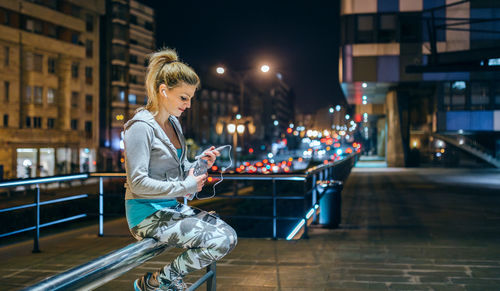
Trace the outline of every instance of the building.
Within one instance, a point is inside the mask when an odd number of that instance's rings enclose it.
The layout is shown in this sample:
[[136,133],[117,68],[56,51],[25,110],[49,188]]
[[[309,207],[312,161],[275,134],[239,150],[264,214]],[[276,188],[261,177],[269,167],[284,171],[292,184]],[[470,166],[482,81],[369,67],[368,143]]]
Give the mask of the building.
[[[339,67],[339,77],[345,95],[349,103],[355,105],[355,114],[364,118],[360,132],[370,153],[385,156],[389,166],[406,166],[458,157],[457,151],[468,152],[485,161],[500,155],[500,85],[497,81],[499,77],[500,50],[498,46],[500,26],[497,16],[500,12],[500,4],[496,1],[477,0],[471,1],[425,0],[342,0],[341,5],[341,45]],[[490,150],[489,156],[481,156],[474,150],[478,144]]]
[[122,171],[124,166],[122,136],[123,126],[126,121],[133,117],[135,110],[147,103],[147,99],[145,87],[145,78],[147,63],[147,55],[156,50],[154,33],[155,26],[153,9],[137,1],[131,0],[107,0],[106,5],[107,13],[102,20],[106,25],[102,32],[101,61],[102,67],[100,113],[100,169],[107,171]]
[[99,60],[99,44],[100,18],[105,12],[104,4],[99,1],[28,1],[18,0],[14,1],[2,0],[0,4],[0,104],[1,127],[0,132],[0,178],[22,178],[38,176],[46,176],[95,170],[98,141]]

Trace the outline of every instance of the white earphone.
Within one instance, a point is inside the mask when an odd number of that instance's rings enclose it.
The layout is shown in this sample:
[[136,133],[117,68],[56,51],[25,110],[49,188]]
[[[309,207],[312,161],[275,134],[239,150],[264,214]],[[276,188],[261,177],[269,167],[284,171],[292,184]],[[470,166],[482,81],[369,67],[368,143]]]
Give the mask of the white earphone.
[[164,96],[167,98],[166,90],[162,90]]

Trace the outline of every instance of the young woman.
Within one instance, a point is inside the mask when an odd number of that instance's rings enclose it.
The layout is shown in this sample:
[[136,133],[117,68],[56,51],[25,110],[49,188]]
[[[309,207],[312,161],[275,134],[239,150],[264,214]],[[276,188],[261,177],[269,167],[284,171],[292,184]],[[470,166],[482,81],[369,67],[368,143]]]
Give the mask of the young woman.
[[[138,240],[150,237],[168,245],[188,249],[169,264],[153,273],[148,273],[134,282],[134,288],[139,291],[154,290],[184,290],[186,286],[182,279],[189,272],[200,269],[223,257],[233,249],[237,242],[236,232],[226,223],[210,213],[179,203],[176,199],[198,192],[202,189],[207,175],[193,176],[193,164],[186,159],[186,144],[179,122],[177,118],[191,106],[191,100],[200,83],[199,78],[192,68],[178,60],[176,52],[168,48],[150,55],[146,79],[146,88],[148,95],[148,103],[144,108],[140,108],[132,119],[125,124],[124,131],[125,157],[127,177],[126,186],[126,214],[131,233]],[[204,153],[207,163],[210,168],[220,154],[213,146]]]

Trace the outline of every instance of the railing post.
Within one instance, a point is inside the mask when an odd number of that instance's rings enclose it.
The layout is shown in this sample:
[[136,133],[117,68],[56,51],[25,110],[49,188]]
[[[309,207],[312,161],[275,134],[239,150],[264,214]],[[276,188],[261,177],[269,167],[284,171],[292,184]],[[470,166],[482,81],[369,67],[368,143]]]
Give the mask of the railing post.
[[99,229],[98,236],[101,237],[103,236],[103,177],[99,177]]
[[39,239],[40,219],[40,188],[39,184],[35,184],[36,189],[35,202],[36,206],[35,217],[36,223],[34,237],[34,244],[32,252],[35,253],[40,253],[39,244]]
[[207,266],[207,272],[213,271],[211,272],[213,273],[212,275],[207,281],[207,291],[216,291],[216,262],[213,262],[213,263]]
[[274,178],[272,178],[272,186],[273,190],[272,194],[273,202],[273,239],[276,239],[277,237],[276,230],[277,232],[277,210],[276,187],[276,182]]
[[[317,203],[318,199],[317,200],[316,182],[316,174],[313,174],[312,179],[312,208]],[[314,211],[313,216],[313,222],[316,223],[317,223],[317,218],[316,211]],[[306,223],[307,225],[307,220]]]
[[238,196],[238,185],[237,180],[233,180],[233,196]]

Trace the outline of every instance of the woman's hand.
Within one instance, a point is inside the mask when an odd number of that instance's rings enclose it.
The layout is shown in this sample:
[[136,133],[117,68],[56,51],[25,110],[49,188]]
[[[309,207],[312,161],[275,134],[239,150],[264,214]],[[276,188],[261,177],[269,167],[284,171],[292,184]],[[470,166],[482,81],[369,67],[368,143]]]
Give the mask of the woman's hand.
[[188,176],[193,176],[196,181],[197,185],[197,192],[199,192],[201,191],[208,176],[208,174],[206,173],[202,175],[198,176],[194,176],[194,168],[191,168],[188,173]]
[[207,160],[208,168],[211,168],[215,162],[217,156],[220,156],[220,152],[216,150],[214,146],[211,146],[210,148],[203,152],[204,156],[201,159]]

